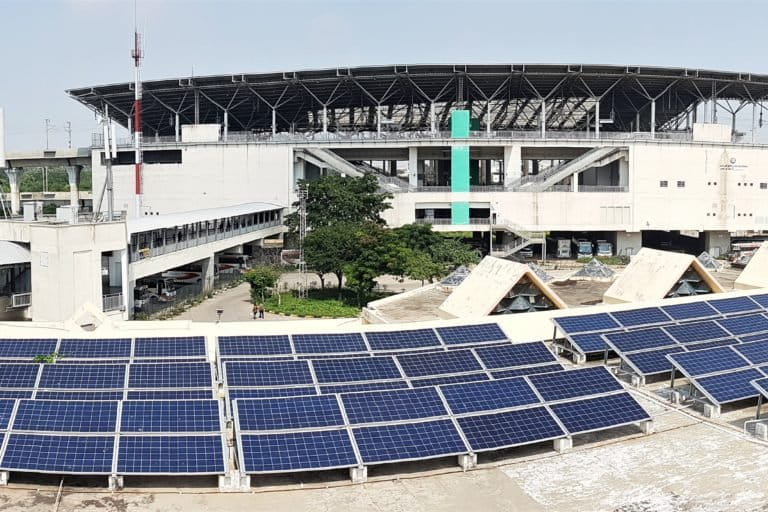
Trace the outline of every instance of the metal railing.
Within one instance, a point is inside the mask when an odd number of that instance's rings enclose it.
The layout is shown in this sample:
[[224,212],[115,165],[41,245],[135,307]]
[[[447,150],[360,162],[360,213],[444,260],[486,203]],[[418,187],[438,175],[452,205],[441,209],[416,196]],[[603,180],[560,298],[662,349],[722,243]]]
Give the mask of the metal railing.
[[31,293],[20,293],[11,295],[11,303],[10,308],[18,308],[27,307],[31,305]]
[[621,193],[630,191],[628,186],[600,186],[582,185],[578,185],[578,192],[588,192],[611,193]]
[[[451,218],[421,218],[419,219],[414,219],[414,224],[449,225],[454,224]],[[489,225],[489,218],[470,218],[468,224],[463,225]]]
[[121,310],[124,308],[123,293],[116,293],[114,294],[103,295],[102,300],[103,312],[107,312]]

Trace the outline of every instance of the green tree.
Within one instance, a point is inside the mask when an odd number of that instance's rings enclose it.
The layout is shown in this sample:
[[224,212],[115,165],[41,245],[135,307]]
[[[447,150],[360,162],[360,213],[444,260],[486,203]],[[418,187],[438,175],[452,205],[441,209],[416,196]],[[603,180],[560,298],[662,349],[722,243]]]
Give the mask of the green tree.
[[443,238],[440,243],[432,247],[430,251],[434,261],[442,265],[444,270],[443,275],[445,275],[460,265],[468,265],[477,263],[480,259],[480,255],[478,251],[469,247],[457,239],[449,238]]
[[269,289],[274,288],[280,276],[279,270],[275,267],[267,265],[260,265],[252,268],[243,274],[245,281],[249,283],[251,287],[250,293],[252,302],[263,302]]
[[411,279],[420,280],[422,285],[427,280],[431,281],[437,277],[441,277],[444,273],[444,266],[438,262],[434,261],[432,257],[429,253],[421,251],[410,251],[404,265],[405,275]]
[[433,231],[431,224],[406,224],[393,230],[394,234],[403,244],[407,248],[418,251],[429,252],[433,247],[442,242],[443,238],[440,234]]
[[304,245],[304,253],[307,266],[320,276],[321,288],[325,288],[324,273],[334,273],[338,281],[338,290],[341,295],[344,266],[350,264],[358,257],[360,250],[357,242],[360,232],[364,227],[358,224],[350,223],[342,223],[333,225],[318,227],[307,234]]

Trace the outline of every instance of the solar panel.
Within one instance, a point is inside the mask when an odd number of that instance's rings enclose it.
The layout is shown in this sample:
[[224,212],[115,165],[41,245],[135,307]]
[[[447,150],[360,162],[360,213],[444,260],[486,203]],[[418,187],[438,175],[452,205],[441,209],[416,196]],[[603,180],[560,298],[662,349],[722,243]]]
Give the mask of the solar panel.
[[327,430],[274,434],[241,434],[240,439],[243,468],[246,473],[284,472],[304,470],[317,470],[350,467],[358,464],[349,434],[346,430]]
[[344,393],[348,393],[366,391],[386,390],[405,389],[409,387],[407,383],[401,380],[401,381],[376,382],[357,384],[349,384],[325,386],[321,386],[320,390],[322,394]]
[[193,400],[210,399],[215,398],[212,390],[208,389],[186,390],[181,389],[177,390],[142,390],[134,391],[128,390],[126,400]]
[[761,334],[755,334],[743,336],[740,336],[739,339],[740,342],[745,343],[755,341],[761,341],[768,340],[768,333],[763,333]]
[[280,361],[274,362],[270,361],[248,362],[225,362],[224,366],[226,378],[226,385],[231,386],[247,387],[251,386],[264,387],[288,385],[314,384],[308,361],[301,361]]
[[124,393],[122,390],[118,391],[55,391],[39,390],[34,394],[35,400],[53,400],[76,401],[115,401],[124,399]]
[[716,348],[669,355],[670,360],[678,367],[682,369],[689,376],[694,377],[721,371],[730,370],[750,366],[750,363],[738,355],[729,347]]
[[679,353],[684,351],[685,349],[679,346],[669,347],[656,350],[624,354],[622,357],[630,363],[637,371],[641,375],[652,375],[671,371],[672,367],[672,363],[666,358],[667,354]]
[[532,343],[521,343],[519,344],[476,348],[475,351],[479,358],[488,369],[497,369],[531,365],[534,364],[556,362],[556,358],[542,342],[534,342]]
[[218,347],[220,356],[254,355],[272,355],[291,354],[292,351],[289,339],[287,335],[261,335],[259,336],[222,336],[218,337]]
[[591,333],[589,334],[581,334],[573,335],[568,338],[572,345],[575,345],[583,354],[587,354],[599,352],[603,352],[607,347],[602,337],[601,333]]
[[749,297],[743,296],[745,297],[739,297],[710,300],[706,302],[722,314],[727,314],[740,312],[755,311],[761,309],[760,305],[753,301]]
[[0,390],[0,399],[12,399],[31,398],[33,393],[32,391],[22,391],[16,390],[12,391],[6,390]]
[[449,345],[496,341],[502,341],[508,339],[507,335],[502,331],[496,323],[487,323],[489,324],[470,325],[464,326],[438,327],[436,330],[445,343]]
[[368,350],[360,333],[337,333],[335,334],[301,334],[293,335],[292,338],[296,353],[307,354],[336,353],[355,352],[364,352]]
[[448,419],[416,423],[354,428],[353,434],[361,455],[362,462],[368,464],[400,461],[462,454],[469,452],[452,421]]
[[350,424],[359,424],[408,420],[433,417],[445,416],[449,415],[435,388],[426,388],[370,392],[343,394],[341,398]]
[[132,364],[129,368],[129,388],[179,388],[212,387],[212,369],[210,363],[205,362],[195,363],[175,363],[151,364]]
[[6,430],[9,425],[9,421],[16,401],[12,400],[0,400],[0,430]]
[[565,436],[566,435],[545,407],[541,407],[532,408],[486,415],[463,417],[457,420],[473,452],[498,449],[538,442]]
[[453,414],[460,414],[509,408],[541,402],[527,382],[520,377],[511,379],[442,386],[441,391]]
[[126,365],[88,364],[45,364],[43,367],[39,387],[50,389],[99,389],[124,388]]
[[314,360],[312,364],[318,383],[335,383],[397,379],[402,379],[402,376],[392,357],[368,357],[362,358],[328,359]]
[[760,305],[765,309],[768,309],[768,294],[760,294],[756,295],[751,295],[750,298],[754,301]]
[[546,374],[535,375],[527,377],[545,401],[561,400],[570,398],[614,391],[623,389],[622,385],[608,371],[605,367],[601,366]]
[[188,337],[141,337],[135,339],[134,357],[141,358],[176,357],[206,357],[206,342],[204,336],[190,336]]
[[550,373],[564,370],[562,364],[553,364],[551,365],[546,365],[526,367],[517,369],[496,371],[491,372],[495,379],[502,379],[542,373]]
[[309,396],[236,401],[236,413],[239,423],[239,429],[245,431],[293,430],[298,429],[314,429],[322,427],[344,426],[344,419],[335,395],[320,395],[318,396]]
[[117,472],[123,474],[217,474],[226,472],[224,460],[223,444],[221,435],[198,435],[194,436],[120,436],[117,463]]
[[718,316],[718,311],[705,302],[696,302],[692,303],[678,304],[663,306],[660,308],[668,315],[675,320],[685,320]]
[[111,474],[115,436],[78,436],[27,434],[11,433],[9,437],[0,467],[5,470],[82,474]]
[[762,373],[756,369],[747,369],[742,371],[698,378],[696,381],[697,385],[711,396],[716,403],[725,403],[748,398],[756,397],[758,394],[757,390],[751,385],[751,381],[765,377]]
[[605,334],[604,337],[620,352],[631,352],[640,350],[653,349],[668,346],[673,346],[677,344],[669,335],[659,328],[651,328],[615,333]]
[[611,316],[619,322],[622,326],[629,327],[666,323],[670,322],[670,317],[659,308],[655,307],[649,307],[630,310],[612,312]]
[[685,348],[690,351],[708,349],[706,348],[711,348],[727,346],[737,344],[740,342],[736,339],[732,338],[727,339],[701,343],[699,342],[692,344],[688,344]]
[[733,334],[738,335],[749,334],[768,331],[768,318],[759,314],[754,315],[749,315],[733,318],[719,319],[718,323]]
[[768,378],[762,378],[757,380],[752,381],[752,384],[759,393],[768,398]]
[[703,321],[670,326],[665,327],[665,330],[680,343],[688,343],[729,337],[731,335],[721,327],[715,321]]
[[414,388],[436,386],[441,385],[472,382],[485,381],[491,380],[485,372],[475,372],[475,373],[428,378],[416,379],[412,379],[411,383]]
[[5,338],[0,340],[0,358],[33,358],[37,356],[42,356],[51,354],[55,352],[57,343],[56,339],[15,339]]
[[58,351],[59,355],[66,358],[129,358],[131,355],[131,339],[62,339]]
[[754,342],[745,344],[741,344],[733,347],[733,350],[735,350],[745,357],[751,364],[760,364],[768,362],[768,341],[762,341],[758,342]]
[[216,432],[222,430],[218,400],[176,400],[126,401],[122,403],[121,426],[121,432],[149,433],[188,432]]
[[28,400],[21,400],[11,429],[15,431],[90,433],[104,433],[116,431],[118,402],[84,401]]
[[312,387],[295,387],[273,388],[247,389],[229,388],[228,395],[230,400],[254,398],[271,398],[315,395],[318,393],[313,385]]
[[40,365],[36,364],[14,363],[16,364],[0,364],[0,387],[5,388],[34,388],[37,380],[38,373],[40,369]]
[[625,392],[618,394],[553,405],[552,410],[570,433],[575,434],[628,424],[650,419],[649,415],[630,394]]
[[455,351],[430,353],[428,354],[414,354],[397,356],[397,359],[407,376],[412,377],[433,376],[456,373],[479,371],[483,369],[471,351],[467,350],[459,350]]
[[620,328],[620,326],[611,316],[606,313],[593,314],[567,317],[561,317],[552,319],[564,333],[573,334],[588,332],[611,330]]
[[441,343],[432,329],[415,329],[415,330],[380,332],[367,332],[366,337],[372,350],[378,351],[383,350],[409,349],[431,347],[439,347]]

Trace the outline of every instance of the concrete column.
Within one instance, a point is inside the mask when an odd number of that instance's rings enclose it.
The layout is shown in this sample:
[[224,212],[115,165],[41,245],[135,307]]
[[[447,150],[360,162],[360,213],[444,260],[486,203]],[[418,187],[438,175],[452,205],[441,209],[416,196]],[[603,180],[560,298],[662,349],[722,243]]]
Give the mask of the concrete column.
[[212,254],[211,256],[202,261],[201,268],[203,291],[205,292],[211,290],[213,287],[214,281],[215,259],[215,255]]
[[70,205],[73,211],[73,218],[76,218],[77,211],[79,207],[79,189],[80,177],[83,166],[77,165],[75,166],[70,166],[66,167],[70,191]]
[[642,246],[642,236],[641,232],[616,232],[616,254],[623,256],[630,256],[638,253]]
[[539,122],[540,120],[540,130],[541,138],[546,138],[546,101],[542,99],[541,104],[541,112]]
[[180,142],[180,117],[178,113],[176,113],[175,116],[174,126],[175,130],[175,140],[176,142]]
[[380,135],[381,133],[381,106],[379,103],[376,108],[376,110],[377,134]]
[[276,109],[272,107],[271,117],[272,117],[271,121],[272,135],[276,135],[277,131],[276,116]]
[[128,249],[120,250],[121,272],[121,291],[123,295],[123,303],[125,307],[123,314],[123,319],[126,320],[130,319],[130,315],[133,310],[133,291],[135,287],[135,280],[129,280],[129,260]]
[[434,102],[430,102],[430,130],[432,133],[436,133],[436,121],[435,106]]
[[199,112],[200,112],[199,89],[195,88],[194,91],[194,122],[196,125],[200,123]]
[[640,131],[640,115],[639,110],[637,113],[636,111],[635,127],[635,131],[638,132]]
[[600,98],[594,98],[596,99],[595,110],[595,139],[599,139],[600,137]]
[[323,132],[325,133],[327,132],[328,124],[328,115],[327,108],[324,104],[322,112],[322,120]]
[[486,133],[488,137],[491,137],[492,129],[492,119],[490,102],[487,102],[486,111],[486,117],[485,121],[486,125]]
[[705,249],[711,256],[716,257],[725,254],[730,250],[731,240],[729,231],[704,231]]
[[409,160],[408,164],[409,182],[410,187],[418,187],[418,147],[409,147]]
[[651,101],[651,104],[650,128],[651,138],[655,137],[655,133],[656,111],[656,104],[655,99]]
[[509,188],[514,181],[520,178],[522,173],[521,164],[521,146],[516,145],[514,146],[504,146],[504,186]]
[[5,172],[9,180],[11,204],[11,212],[14,214],[20,214],[21,210],[20,194],[20,190],[19,186],[21,177],[24,171],[24,168],[6,168]]
[[228,129],[229,125],[228,112],[227,110],[224,111],[224,115],[223,140],[227,142],[228,136]]

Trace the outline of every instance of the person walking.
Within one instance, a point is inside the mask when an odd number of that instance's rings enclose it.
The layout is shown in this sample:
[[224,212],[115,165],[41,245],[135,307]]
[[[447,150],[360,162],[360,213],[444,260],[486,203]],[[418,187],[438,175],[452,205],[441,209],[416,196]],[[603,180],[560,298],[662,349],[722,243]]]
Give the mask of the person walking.
[[263,305],[263,304],[259,304],[258,308],[259,318],[264,320],[265,316],[264,317],[265,309]]
[[259,305],[255,304],[254,304],[252,308],[252,319],[257,319],[257,318],[259,311]]

